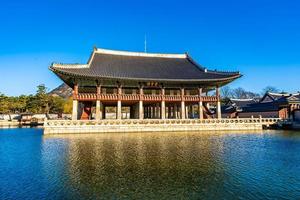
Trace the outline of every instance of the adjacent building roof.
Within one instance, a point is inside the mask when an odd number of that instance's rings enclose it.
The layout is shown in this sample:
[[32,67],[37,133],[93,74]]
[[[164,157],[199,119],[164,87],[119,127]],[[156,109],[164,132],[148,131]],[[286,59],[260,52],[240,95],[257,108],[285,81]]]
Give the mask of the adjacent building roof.
[[242,112],[266,112],[277,111],[281,108],[279,108],[279,104],[271,102],[266,102],[268,103],[259,103],[251,104],[242,108]]
[[276,93],[268,92],[261,98],[260,102],[262,103],[273,102],[282,102],[280,103],[287,102],[300,101],[300,94],[298,93],[293,94],[285,93]]
[[250,104],[257,103],[257,101],[253,99],[230,99],[228,104],[230,104],[239,108],[246,106]]
[[55,63],[50,66],[51,70],[62,78],[62,76],[66,75],[74,77],[84,77],[96,79],[102,78],[117,79],[143,80],[166,81],[172,81],[189,82],[194,81],[199,82],[218,81],[229,82],[242,76],[239,72],[223,72],[208,70],[195,62],[188,54],[163,54],[145,53],[109,50],[95,48],[87,64],[59,64]]
[[230,105],[222,105],[221,108],[221,113],[225,114],[237,112],[238,111],[236,106]]
[[272,93],[268,92],[262,97],[260,101],[256,101],[255,99],[230,99],[228,103],[223,108],[224,113],[231,113],[236,111],[243,112],[261,112],[278,111],[283,107],[289,104],[294,103],[300,103],[299,93],[294,94],[280,93]]

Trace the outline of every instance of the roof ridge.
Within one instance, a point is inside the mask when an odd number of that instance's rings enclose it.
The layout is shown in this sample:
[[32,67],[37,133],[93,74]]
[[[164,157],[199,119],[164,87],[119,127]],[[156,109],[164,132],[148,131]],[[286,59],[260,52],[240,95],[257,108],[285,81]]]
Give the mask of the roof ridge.
[[268,94],[275,95],[279,96],[290,95],[289,93],[281,93],[271,92],[267,92]]
[[207,70],[207,68],[202,66],[202,65],[199,64],[187,53],[186,52],[187,60],[193,64],[194,65],[196,65],[199,70],[206,72]]
[[74,63],[53,63],[52,62],[51,67],[62,68],[84,68],[88,67],[88,64]]
[[153,57],[168,58],[187,58],[187,54],[183,53],[184,54],[179,54],[161,53],[155,53],[137,52],[130,51],[118,50],[114,50],[99,48],[94,48],[94,52],[96,53],[109,54],[114,55],[131,56],[149,57]]
[[240,74],[240,72],[238,71],[224,71],[214,70],[210,70],[205,67],[204,67],[196,62],[188,53],[187,53],[186,52],[187,58],[190,62],[198,67],[198,69],[202,70],[202,71],[211,73],[220,74],[224,74],[233,75]]
[[232,98],[229,100],[240,101],[251,101],[249,100],[254,101],[256,101],[252,98],[248,99],[236,99]]
[[236,74],[240,74],[240,72],[238,71],[227,71],[213,70],[207,70],[208,72],[218,74],[226,74],[231,75]]

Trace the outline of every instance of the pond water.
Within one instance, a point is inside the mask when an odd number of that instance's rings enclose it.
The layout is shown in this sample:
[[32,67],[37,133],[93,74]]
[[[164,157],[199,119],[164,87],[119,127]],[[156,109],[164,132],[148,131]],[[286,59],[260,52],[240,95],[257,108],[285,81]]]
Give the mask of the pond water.
[[250,132],[246,133],[228,132],[188,133],[143,133],[75,135],[76,134],[49,136],[44,136],[41,129],[1,129],[0,134],[0,199],[256,199],[300,199],[300,132],[276,131]]

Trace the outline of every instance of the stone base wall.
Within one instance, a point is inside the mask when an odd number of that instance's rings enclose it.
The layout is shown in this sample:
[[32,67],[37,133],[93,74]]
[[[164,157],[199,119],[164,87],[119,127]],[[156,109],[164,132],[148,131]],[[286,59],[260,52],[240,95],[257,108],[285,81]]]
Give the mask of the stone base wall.
[[96,133],[137,132],[169,132],[192,131],[205,131],[228,130],[260,130],[264,127],[262,126],[276,123],[276,119],[270,119],[270,121],[262,122],[262,119],[250,119],[222,119],[218,120],[214,119],[206,120],[139,120],[119,120],[121,121],[113,120],[104,120],[100,122],[92,121],[46,121],[44,125],[44,134],[54,134],[77,133]]
[[0,128],[15,128],[20,126],[20,125],[19,121],[15,120],[11,121],[2,120],[4,121],[0,121]]
[[243,118],[249,118],[253,116],[253,117],[257,117],[261,116],[263,118],[273,118],[277,117],[275,118],[279,117],[279,112],[277,111],[274,111],[270,112],[249,112],[245,113],[247,112],[242,112],[238,113],[238,117]]

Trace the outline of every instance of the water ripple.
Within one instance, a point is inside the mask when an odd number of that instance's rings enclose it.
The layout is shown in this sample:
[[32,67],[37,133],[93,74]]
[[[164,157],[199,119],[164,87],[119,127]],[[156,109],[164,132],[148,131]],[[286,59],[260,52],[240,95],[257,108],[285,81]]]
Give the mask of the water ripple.
[[49,136],[42,136],[41,130],[31,129],[16,129],[12,131],[0,131],[0,199],[256,199],[300,199],[300,133],[290,132],[268,131],[264,133],[192,133],[154,133],[108,134]]

